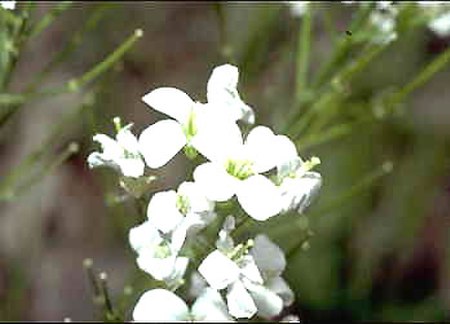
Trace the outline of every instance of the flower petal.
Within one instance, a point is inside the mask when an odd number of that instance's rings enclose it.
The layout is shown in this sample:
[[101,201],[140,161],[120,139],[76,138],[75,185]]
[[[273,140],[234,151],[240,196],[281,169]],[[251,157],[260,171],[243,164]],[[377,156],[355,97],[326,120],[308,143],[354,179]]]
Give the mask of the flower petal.
[[209,160],[214,162],[223,163],[228,159],[234,155],[236,151],[241,149],[242,145],[242,134],[237,124],[230,120],[219,118],[206,109],[204,109],[196,115],[196,121],[197,131],[196,135],[192,138],[191,143],[199,152]]
[[143,249],[139,254],[137,259],[136,259],[138,267],[149,274],[157,280],[171,281],[173,279],[172,275],[174,274],[176,263],[176,256],[172,255],[164,258],[155,257],[155,250],[151,250]]
[[261,284],[263,284],[263,279],[256,263],[254,259],[251,255],[247,255],[245,256],[239,260],[238,264],[241,270],[241,274],[247,278],[249,280],[254,283]]
[[191,313],[196,321],[201,321],[216,322],[214,321],[223,322],[234,321],[232,317],[228,313],[227,307],[220,294],[220,293],[213,289],[208,287],[203,292],[196,300],[193,305]]
[[195,212],[212,211],[214,208],[214,203],[208,199],[206,197],[205,193],[201,189],[201,188],[198,184],[194,182],[185,181],[180,184],[177,191],[178,195],[185,196],[188,200],[190,212]]
[[240,270],[238,266],[226,256],[221,252],[217,250],[212,252],[203,260],[198,269],[199,272],[205,279],[211,287],[217,290],[220,290],[225,288],[239,277]]
[[135,157],[137,158],[121,158],[117,160],[117,164],[118,164],[122,173],[125,177],[129,177],[138,178],[144,174],[145,165],[143,161],[140,157]]
[[298,159],[298,155],[296,147],[294,143],[287,136],[283,135],[276,135],[274,140],[273,153],[277,158],[277,167],[290,162],[295,159]]
[[193,108],[194,103],[190,97],[184,92],[176,88],[170,87],[160,87],[148,93],[144,96],[142,98],[143,101],[154,109],[171,117],[183,124],[187,121],[188,117],[191,112]]
[[152,248],[158,245],[162,242],[162,239],[154,225],[147,221],[139,225],[130,229],[129,234],[129,242],[132,248],[138,253],[142,250],[148,248]]
[[186,143],[186,138],[183,132],[182,127],[179,123],[173,120],[163,120],[149,126],[142,132],[139,138],[139,144],[140,150],[147,164],[151,168],[158,168],[164,165],[177,154]]
[[130,130],[132,126],[132,124],[130,124],[120,129],[121,130],[117,133],[116,138],[117,142],[126,150],[131,153],[138,155],[139,153],[139,148],[138,141],[136,137]]
[[189,310],[185,302],[175,294],[165,289],[153,289],[144,293],[139,299],[134,308],[132,318],[133,316],[133,321],[142,322],[156,322],[181,321],[189,319]]
[[260,173],[265,172],[271,169],[276,166],[277,158],[278,158],[275,151],[275,135],[270,128],[263,126],[257,126],[251,130],[246,139],[244,146],[249,159],[254,162],[252,168],[255,172]]
[[237,188],[236,195],[241,206],[247,214],[256,220],[262,221],[278,214],[281,210],[281,196],[278,188],[267,178],[261,175],[254,175],[240,182]]
[[248,290],[255,304],[256,304],[258,316],[268,319],[280,314],[283,308],[283,301],[278,295],[267,288],[261,285],[245,282],[245,286]]
[[255,242],[253,247],[250,251],[250,253],[254,258],[259,270],[263,273],[263,277],[265,273],[270,274],[273,276],[277,276],[281,274],[284,270],[286,265],[286,260],[283,252],[280,247],[275,244],[264,234],[260,234],[255,237],[254,242]]
[[124,155],[124,149],[115,140],[104,134],[97,134],[93,136],[93,140],[101,144],[102,148],[103,151],[102,156],[105,160],[109,160],[114,161]]
[[175,229],[176,226],[182,221],[184,217],[178,209],[176,204],[177,200],[177,195],[174,190],[165,191],[156,193],[151,199],[148,206],[147,211],[147,217],[150,222],[158,229],[162,231],[163,233],[167,233]]
[[297,210],[298,213],[302,213],[310,204],[320,189],[322,184],[322,179],[320,174],[316,172],[307,172],[300,178],[290,178],[288,177],[283,180],[279,188],[281,193],[282,201],[282,211],[285,212],[291,210]]
[[245,104],[241,99],[237,90],[238,79],[239,75],[238,68],[229,64],[225,64],[214,68],[214,69],[208,81],[207,88],[207,94],[208,104],[212,104],[211,108],[230,115],[235,121],[240,119],[248,123],[253,124],[255,120],[254,112],[251,107]]
[[251,318],[257,312],[257,308],[250,294],[249,294],[241,281],[237,280],[229,288],[226,296],[228,308],[231,315],[237,318]]
[[290,305],[294,302],[295,296],[293,292],[289,286],[283,278],[279,276],[267,280],[264,285],[273,292],[277,294],[283,300],[283,304],[285,307]]
[[223,167],[215,163],[207,162],[196,167],[193,174],[194,181],[201,187],[201,189],[205,194],[207,198],[213,201],[225,201],[231,198],[235,194],[237,183],[238,185],[239,180],[228,174]]

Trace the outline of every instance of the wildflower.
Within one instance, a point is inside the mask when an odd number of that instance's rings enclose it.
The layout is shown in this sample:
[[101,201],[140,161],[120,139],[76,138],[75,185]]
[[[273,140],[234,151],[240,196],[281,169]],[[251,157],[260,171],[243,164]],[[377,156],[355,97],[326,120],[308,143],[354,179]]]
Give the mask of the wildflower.
[[146,292],[140,297],[134,308],[132,317],[134,321],[151,322],[192,321],[227,322],[234,321],[227,311],[226,306],[220,294],[216,291],[210,288],[206,288],[200,296],[196,300],[190,309],[182,299],[172,292],[164,289],[153,289]]
[[187,258],[178,256],[188,234],[205,226],[215,218],[214,204],[205,197],[194,182],[183,182],[179,187],[177,193],[173,190],[159,192],[154,195],[150,201],[147,210],[148,221],[130,230],[129,237],[131,246],[138,254],[137,262],[139,267],[158,280],[174,283],[178,282],[184,274],[188,262]]
[[241,119],[250,123],[254,122],[254,114],[251,108],[241,101],[237,89],[238,72],[237,68],[229,64],[225,64],[214,69],[208,82],[207,89],[208,104],[195,103],[184,91],[170,87],[158,88],[143,96],[142,100],[156,110],[166,114],[174,119],[160,121],[151,125],[142,132],[139,138],[139,144],[147,165],[152,168],[158,168],[164,165],[171,159],[184,147],[188,157],[195,157],[195,145],[193,141],[197,134],[202,129],[203,125],[219,124],[225,121],[234,122]]
[[436,34],[441,37],[445,37],[450,36],[450,11],[438,16],[437,18],[431,20],[428,25],[431,30]]
[[253,218],[257,220],[264,220],[279,213],[281,208],[281,198],[275,185],[268,178],[261,174],[275,167],[277,159],[276,135],[266,126],[258,126],[252,129],[243,143],[241,131],[237,125],[225,123],[221,126],[227,130],[218,131],[214,129],[204,130],[201,136],[196,137],[196,146],[199,152],[211,161],[200,165],[195,169],[193,174],[195,182],[199,184],[209,199],[215,201],[226,201],[236,194],[238,200],[243,209]]
[[16,5],[16,1],[0,1],[0,7],[4,7],[2,8],[9,10],[14,10]]
[[[279,314],[285,303],[279,294],[287,296],[286,300],[292,303],[292,292],[285,289],[287,285],[283,286],[284,281],[279,280],[278,272],[284,264],[274,264],[270,261],[271,257],[276,262],[280,263],[279,251],[271,247],[267,249],[267,244],[260,237],[256,241],[250,240],[245,244],[239,244],[235,246],[229,232],[234,228],[234,218],[228,217],[219,235],[219,239],[216,243],[217,249],[210,253],[199,266],[198,271],[212,288],[218,290],[227,289],[226,297],[228,309],[231,315],[237,318],[250,318],[256,314],[265,318],[270,318]],[[254,257],[248,250],[255,244],[263,245],[257,248],[255,254],[260,260],[260,264],[263,268],[259,269]],[[268,280],[264,282],[263,272]],[[265,256],[261,257],[260,252],[265,253]]]
[[140,154],[136,137],[130,131],[132,124],[129,124],[122,128],[120,125],[120,120],[117,116],[114,120],[117,131],[116,140],[115,140],[104,134],[96,134],[92,139],[100,143],[103,151],[102,153],[94,152],[89,155],[87,161],[90,168],[106,165],[120,170],[124,176],[129,177],[137,178],[143,175],[145,166]]
[[392,1],[377,1],[375,10],[371,12],[369,17],[369,21],[373,28],[374,28],[373,41],[381,44],[385,43],[389,43],[397,39],[396,25],[396,21],[398,13],[398,9],[393,5]]

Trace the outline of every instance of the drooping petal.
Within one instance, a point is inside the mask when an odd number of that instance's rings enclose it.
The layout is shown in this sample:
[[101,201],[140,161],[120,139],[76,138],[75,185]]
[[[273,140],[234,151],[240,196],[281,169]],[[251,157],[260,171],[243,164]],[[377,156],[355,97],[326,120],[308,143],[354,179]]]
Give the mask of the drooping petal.
[[170,87],[162,87],[154,90],[148,93],[144,96],[142,98],[143,101],[154,109],[171,117],[183,124],[187,121],[188,117],[191,112],[193,108],[194,103],[190,97],[184,92],[176,88]]
[[142,322],[155,322],[184,321],[189,318],[189,310],[185,302],[175,294],[165,289],[151,289],[153,290],[146,291],[139,299],[134,308],[132,318],[133,316],[133,321]]
[[178,209],[176,204],[177,200],[177,195],[174,190],[165,191],[156,193],[151,199],[148,206],[147,211],[147,217],[150,222],[157,228],[163,232],[163,233],[167,233],[175,229],[175,228],[181,221],[184,217]]
[[120,167],[113,161],[104,158],[103,154],[98,152],[93,152],[88,156],[87,161],[89,168],[92,168],[102,166],[107,166],[111,167],[115,169],[120,169]]
[[234,321],[232,317],[228,313],[227,307],[221,296],[219,292],[209,287],[204,289],[202,294],[197,298],[192,307],[191,313],[196,321],[219,322],[225,322]]
[[237,198],[241,206],[247,214],[256,220],[263,221],[278,214],[281,210],[281,196],[278,188],[267,178],[261,175],[254,175],[244,180],[240,181],[236,191]]
[[289,286],[283,278],[279,276],[266,280],[268,281],[265,282],[265,286],[273,292],[277,294],[283,301],[283,305],[286,306],[284,307],[289,306],[294,302],[295,296],[293,292]]
[[139,138],[139,144],[140,150],[147,164],[151,168],[158,168],[164,165],[177,154],[186,143],[186,138],[183,132],[181,124],[173,120],[163,120],[151,125],[142,132]]
[[285,212],[291,210],[297,210],[298,213],[302,213],[310,204],[317,194],[321,187],[322,183],[322,179],[320,174],[316,172],[306,172],[301,178],[290,178],[288,177],[283,180],[279,188],[281,193],[282,201],[282,211]]
[[240,267],[241,271],[241,275],[245,276],[247,279],[254,283],[259,284],[263,284],[263,279],[261,275],[260,270],[255,262],[254,258],[250,255],[246,255],[239,260],[238,265]]
[[193,174],[194,181],[201,187],[201,189],[205,194],[207,198],[213,201],[225,201],[231,198],[235,194],[237,185],[239,180],[228,174],[225,169],[221,166],[215,163],[210,162],[206,162],[196,167]]
[[266,172],[276,166],[277,160],[278,158],[275,151],[276,147],[275,144],[275,136],[273,132],[268,127],[262,126],[257,126],[251,130],[246,139],[244,144],[246,153],[247,153],[249,160],[253,161],[253,164],[252,168],[255,172],[260,173]]
[[251,296],[244,286],[240,280],[236,280],[229,288],[226,296],[229,313],[233,316],[237,318],[250,318],[257,313],[257,308]]
[[250,253],[254,258],[259,270],[263,273],[263,277],[265,273],[270,274],[270,276],[277,276],[281,274],[284,270],[286,265],[286,260],[283,252],[280,247],[275,244],[264,234],[260,234],[255,237],[254,242],[255,242],[253,247],[250,251]]
[[283,301],[278,295],[262,285],[255,284],[245,281],[244,283],[245,287],[249,292],[255,304],[256,304],[258,316],[260,316],[267,319],[279,315],[283,308]]
[[212,252],[203,260],[198,269],[199,272],[205,279],[211,287],[217,290],[220,290],[225,288],[239,277],[240,270],[238,266],[226,256],[221,252],[217,250]]
[[230,120],[218,118],[206,110],[196,115],[196,121],[197,131],[196,135],[192,138],[191,143],[199,152],[209,160],[214,162],[223,163],[229,158],[233,156],[236,151],[241,149],[243,141],[242,140],[242,134],[237,124]]
[[152,248],[158,245],[162,242],[162,239],[154,225],[147,221],[139,225],[130,229],[129,234],[129,242],[132,248],[138,253],[142,250],[148,248]]

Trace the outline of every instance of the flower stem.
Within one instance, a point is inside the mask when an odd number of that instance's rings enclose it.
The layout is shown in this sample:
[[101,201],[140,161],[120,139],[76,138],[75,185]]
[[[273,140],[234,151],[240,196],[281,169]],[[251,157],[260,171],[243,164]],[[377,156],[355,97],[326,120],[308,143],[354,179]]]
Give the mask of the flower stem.
[[301,27],[299,33],[297,56],[297,66],[296,81],[295,94],[296,92],[295,101],[297,102],[299,101],[299,97],[304,90],[306,93],[307,85],[307,80],[311,42],[312,13],[312,6],[309,6],[302,18]]

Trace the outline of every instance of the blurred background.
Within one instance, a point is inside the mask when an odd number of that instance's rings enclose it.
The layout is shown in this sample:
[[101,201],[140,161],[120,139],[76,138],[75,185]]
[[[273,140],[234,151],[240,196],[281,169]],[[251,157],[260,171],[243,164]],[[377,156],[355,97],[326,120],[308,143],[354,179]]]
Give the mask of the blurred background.
[[[112,118],[119,115],[124,123],[132,122],[135,135],[164,116],[151,110],[140,98],[152,89],[163,86],[178,87],[200,102],[206,102],[206,83],[213,68],[227,62],[235,64],[240,70],[239,91],[242,99],[255,109],[257,124],[266,125],[295,139],[299,153],[305,159],[318,155],[323,163],[315,169],[323,175],[323,188],[304,216],[284,215],[250,231],[268,230],[271,238],[287,251],[307,228],[309,240],[289,255],[288,266],[284,276],[296,294],[296,303],[290,310],[303,320],[324,319],[415,321],[450,321],[450,70],[446,64],[393,107],[385,105],[385,98],[413,80],[427,66],[448,49],[450,38],[435,35],[424,23],[408,24],[424,10],[412,7],[405,11],[398,25],[398,37],[342,83],[336,81],[342,68],[365,57],[363,43],[350,44],[324,77],[303,92],[296,82],[296,68],[304,18],[295,16],[287,3],[139,2],[35,2],[29,11],[29,23],[50,19],[44,29],[22,44],[9,81],[2,91],[9,94],[30,93],[35,89],[58,88],[95,67],[139,28],[144,34],[106,70],[79,88],[50,95],[33,97],[19,104],[1,102],[0,155],[0,320],[96,320],[96,308],[92,301],[92,288],[82,265],[84,258],[93,258],[95,272],[106,271],[113,303],[128,316],[148,277],[136,267],[134,255],[128,244],[128,230],[143,220],[134,201],[119,199],[123,194],[114,171],[106,168],[88,169],[86,159],[89,153],[99,148],[91,139],[95,133],[115,134]],[[314,2],[312,12],[307,78],[313,80],[339,47],[358,33],[349,27],[360,8],[357,4]],[[151,187],[152,192],[176,187],[185,177],[189,162],[181,155],[154,174],[159,178]],[[312,115],[311,122],[298,127],[285,127],[302,119],[304,114]],[[19,15],[26,3],[19,2],[13,14]],[[80,149],[73,153],[72,141],[78,143]]]

